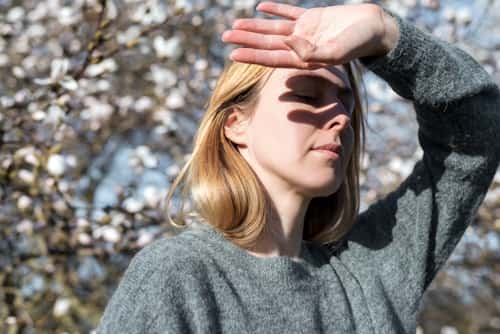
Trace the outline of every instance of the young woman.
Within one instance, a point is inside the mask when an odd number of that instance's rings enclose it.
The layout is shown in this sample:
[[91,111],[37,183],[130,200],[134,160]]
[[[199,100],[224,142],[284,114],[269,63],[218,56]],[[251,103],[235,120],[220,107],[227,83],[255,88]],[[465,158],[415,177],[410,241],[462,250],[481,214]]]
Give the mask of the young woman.
[[[280,20],[258,19],[240,19],[222,37],[224,42],[243,45],[231,54],[232,61],[219,78],[195,139],[193,154],[166,197],[169,201],[180,180],[185,179],[198,220],[176,236],[155,241],[136,254],[107,306],[98,328],[97,333],[415,333],[419,301],[432,280],[448,258],[474,217],[491,183],[500,160],[500,92],[494,81],[473,58],[460,49],[423,32],[391,11],[373,4],[343,5],[308,9],[265,1],[256,9],[284,18]],[[413,102],[419,127],[418,139],[424,153],[409,176],[397,189],[358,214],[359,190],[358,184],[359,162],[364,131],[356,68],[357,60],[388,82],[397,93]]]

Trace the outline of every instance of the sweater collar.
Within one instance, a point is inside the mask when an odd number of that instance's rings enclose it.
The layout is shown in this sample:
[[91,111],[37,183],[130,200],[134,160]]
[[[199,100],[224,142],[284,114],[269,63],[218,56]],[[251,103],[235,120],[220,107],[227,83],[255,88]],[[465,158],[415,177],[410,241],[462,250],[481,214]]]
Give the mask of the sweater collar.
[[314,270],[317,265],[311,255],[309,247],[311,246],[309,241],[303,240],[301,246],[301,251],[298,260],[288,256],[258,257],[249,253],[244,249],[225,238],[224,235],[209,224],[196,222],[198,223],[190,223],[188,229],[190,233],[197,236],[200,241],[206,241],[201,243],[210,252],[217,262],[223,262],[249,273],[250,275],[262,278],[266,280],[287,285],[295,285],[306,281],[310,281]]

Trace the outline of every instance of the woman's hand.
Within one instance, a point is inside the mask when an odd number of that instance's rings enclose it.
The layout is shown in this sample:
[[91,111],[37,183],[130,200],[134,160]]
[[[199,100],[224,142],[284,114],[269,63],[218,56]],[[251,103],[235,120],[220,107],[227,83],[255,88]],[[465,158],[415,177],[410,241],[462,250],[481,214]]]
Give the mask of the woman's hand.
[[320,7],[308,9],[291,5],[265,1],[259,4],[256,9],[266,13],[287,18],[282,20],[252,18],[235,20],[232,31],[225,31],[222,36],[222,40],[227,43],[239,44],[246,47],[233,50],[230,57],[233,61],[257,64],[274,67],[290,67],[312,69],[331,64],[336,65],[343,64],[360,57],[384,55],[395,47],[400,32],[396,20],[384,11],[380,6],[373,4],[336,5],[327,7]]

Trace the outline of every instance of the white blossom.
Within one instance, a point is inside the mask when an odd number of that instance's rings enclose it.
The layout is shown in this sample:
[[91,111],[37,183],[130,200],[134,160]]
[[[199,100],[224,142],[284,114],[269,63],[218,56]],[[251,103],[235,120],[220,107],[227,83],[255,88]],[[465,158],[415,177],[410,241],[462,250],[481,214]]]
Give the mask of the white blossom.
[[136,213],[142,210],[144,206],[144,203],[133,198],[128,198],[124,200],[123,205],[124,209],[129,212],[132,213]]
[[92,239],[90,235],[86,233],[79,233],[78,236],[78,242],[83,245],[90,245],[92,243]]
[[17,206],[19,210],[23,211],[27,209],[32,205],[32,201],[31,198],[25,195],[23,195],[19,197],[17,201]]
[[25,183],[30,184],[34,182],[35,178],[34,174],[30,171],[25,169],[20,169],[22,170],[19,170],[17,175],[19,179],[23,181]]
[[10,9],[7,13],[7,14],[6,18],[8,22],[12,22],[12,23],[23,20],[24,16],[25,16],[25,12],[24,8],[18,6]]
[[78,83],[72,76],[66,75],[69,69],[69,60],[65,58],[60,59],[54,59],[51,63],[51,68],[50,77],[46,78],[36,78],[33,80],[35,84],[42,85],[60,84],[64,88],[68,90],[76,90],[78,87]]
[[53,311],[53,315],[56,317],[60,317],[66,315],[70,309],[71,305],[71,301],[69,298],[59,297],[54,304]]
[[100,227],[95,230],[94,231],[93,235],[95,239],[101,238],[109,242],[114,243],[118,242],[120,240],[121,236],[120,232],[115,227],[106,225]]
[[171,109],[179,109],[184,107],[185,105],[185,101],[184,97],[182,93],[179,89],[171,89],[169,94],[166,99],[166,106]]
[[155,50],[156,54],[159,58],[167,58],[178,59],[182,55],[183,51],[180,38],[178,36],[174,36],[166,40],[161,36],[156,36],[153,41],[153,46]]
[[144,199],[146,203],[148,206],[153,208],[157,206],[162,196],[162,192],[156,187],[152,186],[147,186],[144,190]]
[[85,72],[86,74],[87,75],[91,77],[95,77],[100,75],[106,72],[112,72],[116,71],[118,66],[117,65],[115,60],[111,58],[108,58],[96,64],[92,64],[87,67]]
[[47,169],[50,174],[54,176],[60,176],[64,173],[66,169],[64,157],[61,155],[57,154],[53,154],[48,158],[47,165]]

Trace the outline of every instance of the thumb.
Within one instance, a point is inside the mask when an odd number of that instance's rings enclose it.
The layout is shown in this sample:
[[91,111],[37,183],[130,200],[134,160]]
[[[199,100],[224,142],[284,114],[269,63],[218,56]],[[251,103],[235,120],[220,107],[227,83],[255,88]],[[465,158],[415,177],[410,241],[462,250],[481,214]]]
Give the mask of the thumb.
[[312,44],[307,40],[303,38],[293,35],[289,35],[283,42],[288,46],[304,61],[310,61],[313,56],[316,46]]
[[336,61],[338,57],[335,56],[334,51],[333,44],[329,45],[317,46],[311,43],[306,39],[295,35],[291,35],[284,39],[284,43],[292,49],[303,61],[308,62],[313,62],[332,63]]

